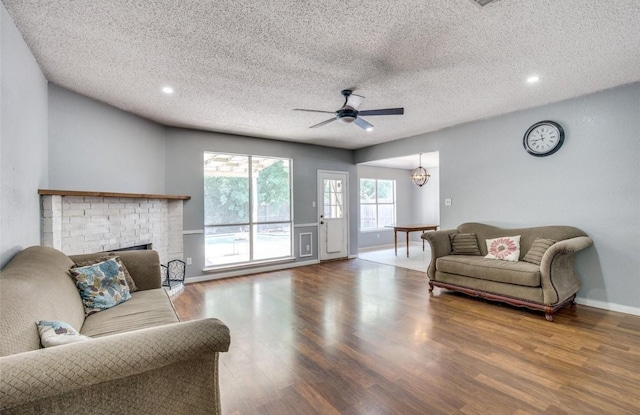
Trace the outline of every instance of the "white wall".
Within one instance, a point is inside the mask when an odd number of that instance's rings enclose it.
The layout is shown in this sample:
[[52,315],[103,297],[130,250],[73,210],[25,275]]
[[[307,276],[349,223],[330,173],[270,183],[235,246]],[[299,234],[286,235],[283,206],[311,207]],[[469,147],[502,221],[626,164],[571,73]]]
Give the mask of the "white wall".
[[[440,180],[439,167],[427,168],[431,176],[428,183],[421,187],[414,185],[412,186],[414,205],[412,222],[418,224],[440,224]],[[416,237],[420,238],[419,234],[415,233]]]
[[[508,227],[517,227],[560,224],[580,227],[593,238],[595,245],[578,254],[577,266],[583,285],[577,296],[581,302],[623,311],[640,312],[640,82],[582,97],[485,120],[470,123],[356,151],[355,159],[357,163],[407,154],[411,148],[440,152],[440,207],[442,228],[452,228],[463,222],[477,221]],[[564,146],[554,155],[541,158],[532,157],[523,150],[522,137],[527,128],[536,122],[547,119],[559,122],[564,128],[566,135]],[[444,207],[444,198],[452,198],[452,206]]]
[[68,90],[54,84],[49,85],[49,186],[54,189],[157,194],[165,194],[165,127],[153,122]]
[[48,186],[47,171],[48,136],[47,127],[47,82],[35,60],[4,6],[0,4],[0,134],[0,268],[4,266],[17,252],[26,247],[40,244],[39,201],[37,189]]

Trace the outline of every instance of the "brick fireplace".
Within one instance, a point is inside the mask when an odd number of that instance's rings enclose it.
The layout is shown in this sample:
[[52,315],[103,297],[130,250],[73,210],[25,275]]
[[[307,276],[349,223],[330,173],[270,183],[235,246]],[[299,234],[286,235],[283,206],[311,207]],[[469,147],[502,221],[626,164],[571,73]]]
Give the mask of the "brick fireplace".
[[41,244],[55,248],[69,255],[88,253],[133,247],[139,245],[152,244],[152,248],[159,253],[161,263],[165,264],[171,259],[183,259],[183,202],[190,197],[185,196],[93,192],[38,190],[41,197]]

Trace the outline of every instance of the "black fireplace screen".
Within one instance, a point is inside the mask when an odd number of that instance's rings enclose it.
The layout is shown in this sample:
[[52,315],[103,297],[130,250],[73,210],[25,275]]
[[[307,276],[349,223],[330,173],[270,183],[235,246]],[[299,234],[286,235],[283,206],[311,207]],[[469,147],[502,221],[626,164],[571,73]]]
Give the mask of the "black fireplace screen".
[[177,259],[175,259],[168,262],[167,265],[161,265],[162,271],[162,285],[166,287],[172,287],[184,283],[186,267],[186,265],[184,261]]

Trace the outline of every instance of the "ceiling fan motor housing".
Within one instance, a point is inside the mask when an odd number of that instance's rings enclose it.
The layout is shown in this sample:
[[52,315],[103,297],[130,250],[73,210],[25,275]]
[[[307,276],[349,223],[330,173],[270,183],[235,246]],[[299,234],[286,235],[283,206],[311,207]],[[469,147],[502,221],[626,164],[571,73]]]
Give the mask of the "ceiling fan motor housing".
[[340,122],[345,123],[350,123],[354,122],[358,115],[358,111],[353,109],[349,107],[345,107],[337,111],[336,117],[337,117]]

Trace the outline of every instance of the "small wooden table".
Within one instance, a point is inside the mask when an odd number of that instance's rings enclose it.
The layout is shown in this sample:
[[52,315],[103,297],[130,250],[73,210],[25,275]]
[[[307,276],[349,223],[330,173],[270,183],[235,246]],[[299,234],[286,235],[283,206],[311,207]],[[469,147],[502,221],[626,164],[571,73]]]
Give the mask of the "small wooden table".
[[[394,236],[395,254],[397,257],[397,235],[398,231],[406,233],[406,241],[407,257],[409,257],[409,236],[410,232],[419,231],[424,232],[430,230],[436,231],[439,225],[406,225],[402,226],[398,225],[396,226],[391,226],[394,230]],[[422,239],[422,248],[424,252],[424,239]]]

